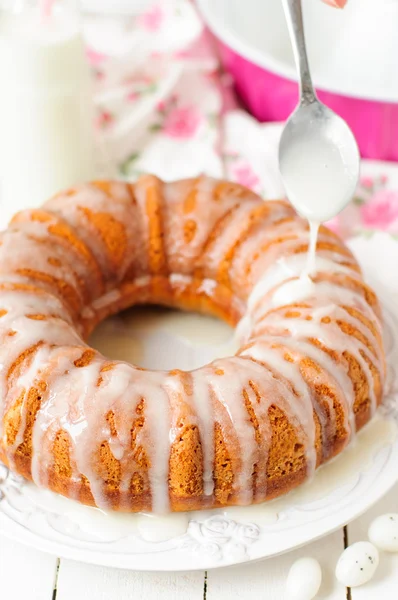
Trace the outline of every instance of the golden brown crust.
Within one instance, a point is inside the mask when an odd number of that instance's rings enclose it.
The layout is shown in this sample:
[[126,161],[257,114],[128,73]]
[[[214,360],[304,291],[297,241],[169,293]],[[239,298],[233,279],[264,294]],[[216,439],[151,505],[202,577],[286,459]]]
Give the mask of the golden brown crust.
[[[87,337],[102,319],[135,304],[154,303],[212,314],[235,326],[245,312],[247,299],[262,270],[278,258],[283,244],[293,254],[303,254],[308,248],[294,228],[305,228],[286,203],[265,204],[241,186],[199,178],[178,183],[173,195],[157,177],[145,176],[136,185],[95,182],[95,202],[85,206],[79,190],[69,190],[40,210],[26,211],[13,217],[13,227],[29,231],[30,222],[38,222],[43,229],[36,236],[37,249],[62,247],[66,257],[63,264],[55,250],[48,262],[55,269],[68,268],[77,282],[77,289],[63,279],[21,264],[15,271],[21,279],[0,284],[0,318],[7,313],[1,306],[1,290],[19,290],[43,296],[43,311],[28,313],[28,318],[38,321],[59,317],[45,310],[46,297],[59,298],[75,325]],[[213,495],[206,496],[203,483],[204,445],[190,399],[193,393],[192,375],[176,369],[167,374],[178,382],[170,396],[174,435],[170,450],[168,479],[170,508],[175,511],[239,504],[239,494],[234,486],[241,462],[240,453],[230,441],[236,437],[226,411],[215,398]],[[278,396],[266,399],[259,383],[249,378],[242,392],[242,402],[252,429],[258,451],[252,474],[253,503],[274,498],[294,488],[307,478],[307,456],[295,426],[278,404]],[[20,354],[7,372],[8,398],[4,401],[3,434],[0,444],[0,459],[27,478],[32,479],[32,431],[48,382],[44,376],[32,388],[15,393],[16,384],[41,346],[41,341]],[[102,491],[112,509],[124,511],[151,510],[150,458],[139,441],[146,416],[145,398],[141,399],[131,419],[131,458],[137,466],[126,489],[121,491],[122,467],[107,441],[99,442],[92,466],[103,487]],[[317,466],[337,455],[347,444],[349,433],[341,397],[331,379],[314,359],[284,347],[284,360],[297,366],[314,399],[315,449]],[[53,462],[48,467],[47,482],[49,489],[89,505],[96,505],[87,476],[71,477],[76,468],[71,450],[72,442],[66,430],[58,429],[52,447]],[[358,340],[368,352],[360,352],[372,376],[376,404],[381,402],[384,375],[369,356],[383,360],[381,336],[374,323],[356,307],[342,306],[348,318],[324,316],[323,325],[336,324],[344,334]],[[339,255],[343,265],[349,265],[354,275],[318,273],[316,282],[332,282],[361,296],[378,316],[380,311],[375,294],[362,280],[352,255],[334,234],[321,227],[322,238],[318,243],[318,250]],[[348,350],[340,353],[314,337],[307,341],[338,365],[344,364],[355,391],[354,414],[358,430],[371,418],[371,392],[363,366]],[[298,303],[269,310],[266,315],[279,313],[285,319],[299,319],[309,305]],[[98,359],[95,351],[82,345],[73,364],[78,370]],[[271,437],[265,440],[256,410],[265,401],[269,402],[267,416]],[[136,219],[133,237],[120,217],[127,205],[132,220]],[[116,415],[111,410],[105,416],[112,436],[117,436]],[[258,365],[266,368],[295,395],[293,385],[259,360]],[[98,383],[100,387],[105,373],[114,369],[115,362],[103,360]],[[205,218],[203,210],[204,187],[213,207]],[[217,248],[226,227],[232,232],[225,247]],[[109,302],[96,305],[103,293],[117,291]],[[242,360],[256,361],[242,352],[252,347],[253,342],[240,349]],[[246,201],[250,205],[241,222],[240,209]],[[276,231],[263,242],[261,235],[272,228]],[[181,247],[188,252],[182,266]],[[169,229],[176,215],[175,233]],[[331,410],[336,422],[331,427]],[[221,256],[215,260],[215,247]],[[225,374],[216,368],[215,376]],[[264,320],[265,334],[269,324]]]

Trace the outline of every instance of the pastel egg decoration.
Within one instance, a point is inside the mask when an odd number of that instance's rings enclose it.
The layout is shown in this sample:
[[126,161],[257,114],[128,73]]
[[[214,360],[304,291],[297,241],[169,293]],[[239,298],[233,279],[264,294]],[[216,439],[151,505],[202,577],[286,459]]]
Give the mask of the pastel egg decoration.
[[375,546],[381,550],[389,552],[398,552],[398,513],[387,513],[376,518],[371,524],[369,528],[368,535],[370,540]]
[[335,572],[337,580],[347,587],[356,587],[364,584],[371,580],[375,573],[379,563],[379,554],[377,549],[372,543],[365,541],[361,541],[353,544],[346,548],[340,557],[337,563]]
[[295,561],[290,568],[286,582],[286,596],[288,600],[312,600],[318,594],[322,579],[322,573],[320,565],[316,559],[309,557],[304,557]]

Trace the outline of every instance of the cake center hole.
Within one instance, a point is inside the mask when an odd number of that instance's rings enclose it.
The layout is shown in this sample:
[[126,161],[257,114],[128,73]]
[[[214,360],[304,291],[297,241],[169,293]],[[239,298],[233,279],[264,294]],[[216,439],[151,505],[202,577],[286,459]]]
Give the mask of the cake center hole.
[[90,337],[89,344],[109,359],[125,361],[148,369],[165,370],[175,369],[190,370],[200,367],[217,358],[234,355],[238,347],[234,337],[234,330],[229,325],[213,317],[161,307],[135,307],[107,319],[98,325]]

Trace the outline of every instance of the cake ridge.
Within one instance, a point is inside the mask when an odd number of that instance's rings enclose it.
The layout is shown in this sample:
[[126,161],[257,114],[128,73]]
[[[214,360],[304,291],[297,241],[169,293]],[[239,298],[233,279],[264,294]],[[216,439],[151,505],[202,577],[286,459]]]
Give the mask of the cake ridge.
[[[164,512],[258,502],[276,497],[305,481],[319,465],[339,453],[374,413],[382,398],[385,370],[380,311],[375,293],[365,284],[355,259],[337,236],[322,226],[318,240],[314,292],[302,301],[292,296],[287,304],[280,303],[281,291],[301,274],[308,245],[308,226],[285,201],[266,201],[241,186],[204,176],[168,184],[149,174],[134,184],[110,181],[91,182],[59,193],[41,208],[18,213],[0,239],[0,460],[35,483],[84,503],[115,510]],[[86,343],[89,334],[103,318],[135,304],[156,303],[213,314],[237,326],[242,345],[234,357],[222,358],[193,371],[154,371],[105,358]]]

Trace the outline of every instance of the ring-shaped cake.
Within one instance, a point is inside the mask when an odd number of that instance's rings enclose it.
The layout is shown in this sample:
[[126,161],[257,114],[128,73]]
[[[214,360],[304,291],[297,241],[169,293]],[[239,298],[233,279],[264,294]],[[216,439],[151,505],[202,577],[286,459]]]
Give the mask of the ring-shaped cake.
[[[325,227],[320,227],[313,292],[303,298],[293,296],[286,302],[287,285],[300,276],[305,264],[309,238],[308,225],[285,201],[265,201],[242,186],[205,177],[166,183],[148,174],[135,184],[101,181],[69,189],[47,202],[41,209],[19,212],[0,238],[0,427],[0,457],[11,469],[40,485],[86,504],[123,511],[173,511],[262,502],[286,492],[308,479],[317,467],[340,452],[354,435],[371,417],[382,398],[385,369],[379,305],[376,296],[364,282],[355,259],[339,238]],[[235,356],[217,360],[194,371],[152,371],[104,357],[84,342],[100,320],[128,307],[147,302],[212,314],[236,327],[243,342]]]

